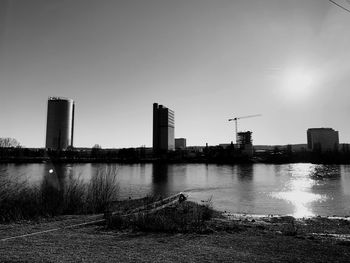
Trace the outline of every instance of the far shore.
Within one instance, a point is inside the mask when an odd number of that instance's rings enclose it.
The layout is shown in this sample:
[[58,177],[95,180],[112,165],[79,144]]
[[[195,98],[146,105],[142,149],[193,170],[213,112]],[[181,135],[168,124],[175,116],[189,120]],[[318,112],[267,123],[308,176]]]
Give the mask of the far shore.
[[299,159],[298,160],[292,159],[279,159],[263,160],[251,158],[236,159],[230,160],[215,160],[193,159],[176,160],[151,158],[147,159],[126,159],[112,158],[108,159],[104,158],[61,158],[39,157],[22,157],[20,158],[0,158],[0,164],[12,164],[49,163],[75,164],[84,163],[100,163],[131,164],[151,164],[155,163],[170,164],[220,164],[224,165],[247,164],[253,164],[257,163],[266,164],[277,164],[300,163],[304,163],[323,164],[330,165],[334,164],[339,165],[345,165],[350,164],[350,158],[345,160],[321,160]]

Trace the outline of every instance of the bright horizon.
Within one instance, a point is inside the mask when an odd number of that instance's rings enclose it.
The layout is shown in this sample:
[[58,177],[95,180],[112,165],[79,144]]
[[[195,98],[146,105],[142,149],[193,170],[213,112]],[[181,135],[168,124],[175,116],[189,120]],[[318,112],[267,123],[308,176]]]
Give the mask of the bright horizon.
[[[0,137],[13,137],[26,147],[44,147],[46,135],[47,99],[52,96],[68,97],[75,101],[74,147],[91,147],[98,143],[102,148],[152,147],[152,106],[155,101],[175,111],[175,138],[187,138],[187,145],[215,145],[234,141],[234,122],[228,122],[229,118],[259,114],[263,116],[238,120],[239,131],[252,130],[253,145],[280,145],[306,143],[306,132],[308,128],[329,127],[339,131],[340,143],[350,143],[350,125],[348,119],[350,108],[350,74],[350,13],[325,0],[308,0],[304,1],[286,0],[247,1],[171,0],[100,1],[82,0],[70,1],[36,0],[26,1],[6,0],[0,2],[0,87],[2,92],[0,98]],[[336,2],[350,9],[349,1],[340,0]]]

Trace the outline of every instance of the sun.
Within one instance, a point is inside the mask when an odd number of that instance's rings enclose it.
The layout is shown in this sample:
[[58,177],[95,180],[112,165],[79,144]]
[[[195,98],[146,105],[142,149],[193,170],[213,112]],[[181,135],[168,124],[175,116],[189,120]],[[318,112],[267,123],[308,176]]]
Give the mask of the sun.
[[312,92],[313,80],[312,74],[308,73],[304,70],[300,70],[296,69],[298,70],[291,70],[286,72],[283,78],[283,92],[287,97],[297,99],[302,99],[309,96]]

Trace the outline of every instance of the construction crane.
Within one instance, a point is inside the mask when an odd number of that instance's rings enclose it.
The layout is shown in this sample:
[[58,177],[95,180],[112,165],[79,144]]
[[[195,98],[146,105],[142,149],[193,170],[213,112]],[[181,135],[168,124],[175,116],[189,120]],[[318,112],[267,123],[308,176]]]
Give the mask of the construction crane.
[[235,127],[236,139],[236,143],[238,143],[238,121],[239,119],[248,118],[261,116],[261,114],[255,114],[257,115],[252,115],[237,117],[227,120],[230,121],[235,121]]

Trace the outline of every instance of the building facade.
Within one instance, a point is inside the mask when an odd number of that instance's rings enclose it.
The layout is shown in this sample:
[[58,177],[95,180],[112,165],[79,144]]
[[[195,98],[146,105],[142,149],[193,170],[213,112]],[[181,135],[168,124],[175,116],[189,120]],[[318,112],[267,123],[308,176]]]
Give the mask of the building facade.
[[186,139],[184,138],[175,138],[175,149],[182,149],[182,150],[186,148]]
[[57,97],[50,97],[48,100],[47,121],[46,136],[46,149],[57,150],[64,150],[70,147],[73,147],[74,120],[75,103],[72,99]]
[[174,112],[167,108],[162,105],[157,105],[159,104],[155,103],[153,105],[153,152],[158,153],[170,151],[175,149],[174,130]]
[[241,153],[245,155],[252,156],[253,154],[253,150],[252,137],[252,133],[251,131],[248,131],[244,132],[238,132],[237,135],[237,146],[239,150],[240,148]]
[[333,129],[331,128],[311,128],[307,130],[307,144],[308,150],[316,152],[331,152],[338,151],[339,145],[339,133]]

